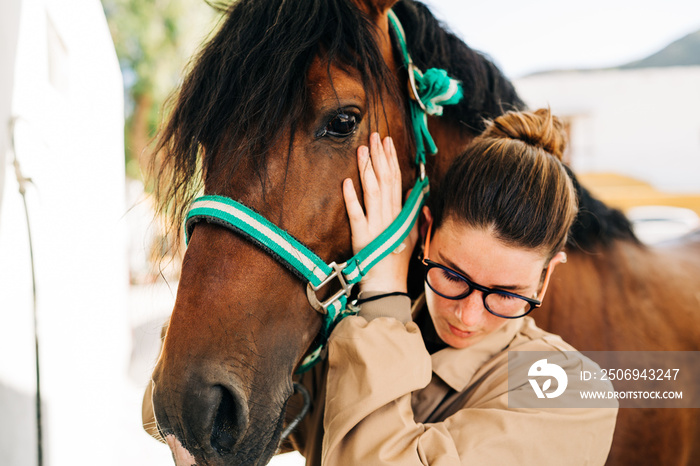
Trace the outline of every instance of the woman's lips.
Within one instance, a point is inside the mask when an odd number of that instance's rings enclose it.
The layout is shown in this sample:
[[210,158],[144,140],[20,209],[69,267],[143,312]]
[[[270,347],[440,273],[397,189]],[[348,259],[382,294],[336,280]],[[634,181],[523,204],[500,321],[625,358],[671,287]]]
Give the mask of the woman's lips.
[[450,330],[453,334],[454,335],[459,338],[468,338],[474,335],[475,332],[471,331],[467,331],[461,330],[449,324],[448,325]]

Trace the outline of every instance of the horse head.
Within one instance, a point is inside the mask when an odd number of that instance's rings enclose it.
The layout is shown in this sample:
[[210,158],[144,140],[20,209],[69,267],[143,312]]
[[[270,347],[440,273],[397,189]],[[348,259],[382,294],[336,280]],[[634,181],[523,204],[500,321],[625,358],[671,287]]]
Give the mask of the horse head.
[[[377,0],[325,0],[286,2],[279,0],[243,0],[233,4],[218,31],[197,58],[181,89],[160,140],[160,178],[167,208],[172,208],[174,222],[180,225],[197,190],[203,186],[204,193],[235,199],[287,232],[328,263],[351,257],[350,230],[341,193],[342,179],[350,177],[360,186],[355,153],[373,131],[392,136],[400,154],[405,190],[416,179],[413,157],[414,142],[407,111],[406,72],[392,41],[388,13],[394,2]],[[152,403],[161,435],[178,441],[199,464],[265,464],[276,450],[284,422],[285,406],[293,392],[292,375],[321,329],[321,316],[308,302],[305,283],[266,252],[240,236],[215,224],[198,223],[190,236],[172,316],[153,377]],[[438,178],[451,158],[479,129],[481,117],[501,113],[501,104],[521,106],[512,87],[491,64],[441,28],[423,5],[400,1],[395,10],[411,27],[409,44],[427,43],[414,59],[426,68],[439,59],[453,63],[457,77],[474,93],[464,100],[453,123],[430,121],[443,156],[430,162],[427,169]],[[450,58],[456,46],[462,55]],[[462,124],[473,130],[456,131]]]
[[[295,237],[327,261],[351,255],[349,230],[340,189],[342,178],[358,178],[354,154],[357,146],[366,142],[371,131],[392,135],[401,153],[407,153],[410,142],[404,130],[404,103],[400,100],[386,16],[387,4],[338,2],[265,2],[240,2],[233,7],[217,35],[209,43],[184,84],[163,140],[163,148],[177,156],[164,162],[173,168],[171,182],[180,190],[173,193],[179,208],[188,205],[199,165],[203,173],[205,194],[216,194],[239,200]],[[175,436],[202,464],[263,463],[275,452],[282,426],[284,407],[292,392],[292,373],[321,327],[320,315],[309,305],[303,283],[269,255],[237,235],[213,225],[199,224],[193,231],[183,265],[177,298],[161,355],[153,375],[153,404],[161,433]],[[407,156],[402,164],[409,173]]]

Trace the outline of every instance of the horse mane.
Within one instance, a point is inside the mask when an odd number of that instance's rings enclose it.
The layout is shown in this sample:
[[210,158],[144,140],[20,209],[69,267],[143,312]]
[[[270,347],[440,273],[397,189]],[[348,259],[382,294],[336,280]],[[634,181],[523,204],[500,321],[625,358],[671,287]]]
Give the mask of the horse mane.
[[158,138],[155,157],[151,167],[159,213],[170,220],[170,228],[176,230],[181,225],[191,202],[203,185],[204,176],[212,167],[215,159],[226,160],[216,168],[226,170],[223,179],[231,179],[236,168],[244,159],[260,179],[264,180],[267,153],[272,145],[290,129],[290,148],[298,122],[309,109],[309,98],[305,84],[308,71],[315,57],[321,54],[328,59],[329,74],[331,64],[359,71],[369,99],[379,98],[382,87],[399,96],[401,91],[383,59],[376,40],[376,26],[349,0],[238,0],[228,6],[217,32],[194,59],[178,92],[170,98],[170,114]]
[[417,67],[424,71],[430,68],[441,68],[447,70],[449,75],[462,81],[464,90],[464,98],[456,105],[445,106],[444,114],[447,119],[457,121],[476,136],[485,130],[485,119],[493,119],[509,110],[525,109],[525,105],[519,97],[513,85],[489,58],[470,48],[444,24],[437,20],[424,4],[412,1],[401,0],[392,8],[399,18],[406,33],[406,41],[412,58]]
[[[241,161],[246,160],[262,180],[269,149],[288,127],[293,141],[297,121],[302,121],[309,104],[305,80],[312,62],[319,53],[328,58],[329,74],[331,64],[359,71],[369,98],[376,99],[384,87],[394,94],[400,92],[378,48],[375,25],[349,0],[238,0],[226,7],[219,5],[226,13],[217,32],[193,60],[181,86],[169,101],[170,113],[158,137],[151,169],[159,214],[169,219],[170,229],[178,231],[191,202],[202,188],[204,175],[218,157],[227,161],[217,166],[227,171],[223,178],[230,179]],[[464,83],[465,96],[459,105],[445,107],[445,118],[458,122],[476,135],[484,131],[484,119],[493,119],[507,110],[526,108],[511,83],[489,59],[470,48],[435,18],[425,5],[411,0],[401,0],[393,7],[406,32],[408,46],[415,64],[421,69],[442,68]],[[584,249],[617,238],[636,239],[625,216],[594,199],[574,178],[580,198],[581,212],[570,236],[570,243]]]
[[[463,125],[477,135],[484,131],[486,120],[492,120],[508,110],[521,110],[526,108],[512,84],[501,72],[493,62],[483,55],[471,49],[433,16],[426,6],[418,2],[401,0],[393,8],[404,28],[408,47],[414,62],[423,71],[432,67],[446,69],[450,75],[462,81],[466,95],[459,104],[445,107],[444,117]],[[607,247],[616,239],[640,243],[633,232],[631,223],[619,209],[611,208],[592,196],[590,192],[580,184],[574,173],[566,166],[579,198],[579,212],[569,234],[567,246],[584,251],[592,251],[601,246]]]
[[610,246],[614,240],[623,240],[641,244],[633,231],[631,222],[620,210],[607,206],[601,201],[592,196],[586,188],[582,186],[573,172],[569,167],[565,166],[566,170],[573,182],[579,202],[579,212],[569,232],[567,243],[568,247],[586,252],[593,252],[597,248]]

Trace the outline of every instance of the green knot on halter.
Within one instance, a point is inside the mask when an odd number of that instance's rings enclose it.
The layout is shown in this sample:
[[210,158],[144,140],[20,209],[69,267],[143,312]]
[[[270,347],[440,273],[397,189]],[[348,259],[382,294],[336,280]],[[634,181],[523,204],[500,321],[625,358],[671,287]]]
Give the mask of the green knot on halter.
[[429,69],[424,73],[415,66],[408,50],[405,33],[400,21],[393,10],[389,10],[388,15],[389,21],[396,36],[404,63],[409,76],[409,87],[411,95],[410,110],[413,129],[416,139],[416,152],[415,161],[417,165],[426,164],[426,154],[435,155],[439,151],[428,129],[427,115],[442,116],[444,105],[455,105],[463,98],[464,94],[460,81],[454,79],[449,76],[446,70],[433,68]]
[[463,98],[463,90],[460,82],[449,77],[446,70],[434,68],[429,69],[424,73],[414,67],[414,77],[419,98],[425,107],[425,113],[430,115],[441,116],[445,105],[457,104]]
[[427,115],[442,116],[444,105],[456,104],[463,98],[463,90],[460,82],[449,77],[446,70],[432,68],[423,73],[411,63],[409,63],[409,73],[412,73],[412,86],[411,91],[414,95],[410,105],[412,125],[416,139],[416,152],[415,163],[420,164],[426,162],[426,154],[435,155],[439,151],[428,129]]

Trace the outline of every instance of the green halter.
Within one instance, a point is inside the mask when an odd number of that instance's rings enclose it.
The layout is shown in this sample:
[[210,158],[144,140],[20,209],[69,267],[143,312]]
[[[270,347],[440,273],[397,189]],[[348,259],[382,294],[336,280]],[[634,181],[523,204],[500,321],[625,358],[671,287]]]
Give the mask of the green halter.
[[[425,175],[425,153],[436,154],[437,149],[427,127],[427,114],[442,115],[442,105],[458,103],[463,94],[459,82],[449,78],[444,70],[430,69],[424,74],[414,66],[407,49],[403,28],[394,13],[390,10],[389,18],[398,39],[404,59],[404,63],[409,73],[411,117],[416,140],[416,162],[420,172],[412,191],[397,219],[382,233],[367,246],[350,259],[340,264],[333,262],[328,264],[291,235],[243,204],[227,197],[207,195],[194,199],[185,221],[186,244],[196,223],[204,221],[220,225],[241,235],[267,252],[307,283],[307,296],[311,305],[324,316],[323,326],[317,341],[317,346],[302,362],[296,372],[301,373],[307,371],[320,360],[322,351],[333,328],[341,319],[357,311],[348,308],[348,299],[353,288],[372,267],[401,244],[415,224],[429,189],[428,179]],[[319,300],[316,293],[335,279],[340,283],[340,290],[324,301]]]

